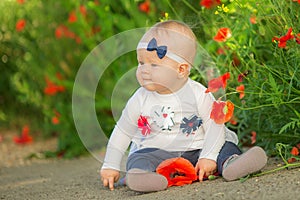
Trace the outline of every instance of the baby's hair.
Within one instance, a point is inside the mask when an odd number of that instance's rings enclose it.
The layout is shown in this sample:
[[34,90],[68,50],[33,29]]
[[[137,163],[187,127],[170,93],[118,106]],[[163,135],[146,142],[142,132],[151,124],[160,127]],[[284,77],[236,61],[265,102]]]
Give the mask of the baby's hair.
[[164,28],[176,31],[177,32],[181,33],[186,36],[187,36],[191,39],[195,40],[195,41],[197,40],[195,35],[190,27],[186,24],[182,22],[175,20],[169,20],[167,21],[159,22],[152,27],[157,28]]

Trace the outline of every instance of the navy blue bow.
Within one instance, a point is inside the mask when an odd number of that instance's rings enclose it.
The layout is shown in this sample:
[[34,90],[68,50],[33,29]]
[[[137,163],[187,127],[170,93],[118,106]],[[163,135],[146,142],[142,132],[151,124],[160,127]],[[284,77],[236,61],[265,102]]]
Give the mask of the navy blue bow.
[[148,52],[149,51],[153,51],[156,50],[158,57],[161,59],[166,55],[167,51],[167,46],[157,46],[157,42],[155,38],[152,38],[149,43],[147,47]]

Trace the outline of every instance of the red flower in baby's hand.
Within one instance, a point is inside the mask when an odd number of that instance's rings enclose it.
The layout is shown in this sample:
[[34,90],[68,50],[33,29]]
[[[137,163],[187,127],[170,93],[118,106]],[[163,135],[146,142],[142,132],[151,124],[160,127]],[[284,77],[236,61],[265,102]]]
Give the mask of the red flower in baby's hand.
[[18,144],[24,144],[31,143],[33,140],[32,136],[29,135],[29,131],[30,131],[28,126],[24,126],[22,132],[23,133],[19,136],[15,136],[13,139],[14,142]]
[[233,35],[231,33],[231,30],[228,28],[222,27],[224,28],[220,28],[217,33],[214,37],[213,39],[218,42],[224,42]]
[[156,170],[157,173],[162,175],[166,177],[168,181],[168,187],[173,186],[181,186],[187,184],[191,184],[192,182],[197,180],[197,174],[195,169],[191,162],[181,157],[177,157],[179,158],[174,158],[168,159],[160,163]]
[[210,116],[210,118],[214,120],[216,124],[222,124],[229,121],[232,118],[234,109],[234,104],[230,101],[225,101],[227,102],[221,101],[215,101],[213,104],[212,110]]
[[227,81],[230,77],[230,73],[228,72],[224,74],[225,75],[220,76],[217,78],[210,80],[208,84],[208,89],[204,92],[206,93],[211,92],[215,92],[219,90],[221,88],[225,89],[226,85],[227,85]]

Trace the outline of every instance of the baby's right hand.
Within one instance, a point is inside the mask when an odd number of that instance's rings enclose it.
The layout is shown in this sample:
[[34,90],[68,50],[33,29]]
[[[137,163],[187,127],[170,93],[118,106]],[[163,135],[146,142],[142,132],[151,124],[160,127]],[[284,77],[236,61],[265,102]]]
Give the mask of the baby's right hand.
[[109,187],[110,190],[114,190],[114,182],[117,182],[120,176],[120,175],[119,171],[112,169],[101,169],[100,174],[102,182],[105,187]]

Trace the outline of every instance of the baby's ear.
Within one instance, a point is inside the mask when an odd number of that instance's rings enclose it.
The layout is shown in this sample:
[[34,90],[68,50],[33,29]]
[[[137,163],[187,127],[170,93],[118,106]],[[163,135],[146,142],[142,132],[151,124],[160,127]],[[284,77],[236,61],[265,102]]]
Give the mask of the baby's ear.
[[189,75],[189,65],[187,64],[180,64],[178,70],[178,76],[179,78],[183,78]]

